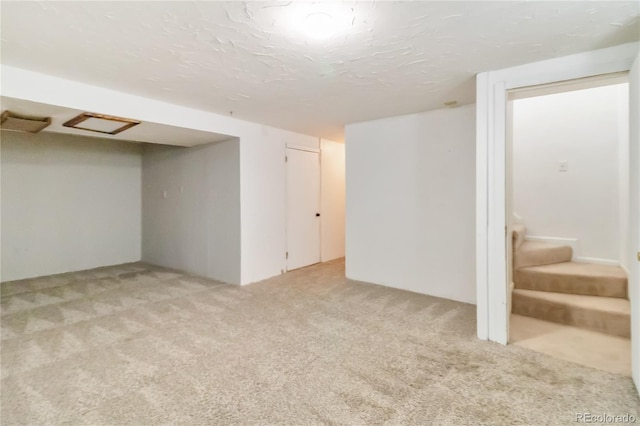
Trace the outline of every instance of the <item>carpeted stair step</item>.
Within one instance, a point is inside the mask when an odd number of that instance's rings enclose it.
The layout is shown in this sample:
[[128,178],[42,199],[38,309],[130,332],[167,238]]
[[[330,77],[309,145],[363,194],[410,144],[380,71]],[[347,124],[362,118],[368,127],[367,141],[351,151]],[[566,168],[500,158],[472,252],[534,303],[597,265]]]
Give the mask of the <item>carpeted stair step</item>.
[[520,224],[513,224],[512,229],[512,234],[513,242],[512,247],[514,251],[518,250],[523,243],[525,239],[526,229],[524,225]]
[[568,294],[520,289],[514,289],[512,296],[512,313],[583,328],[628,338],[630,337],[630,305],[628,299]]
[[616,266],[569,262],[553,264],[525,267],[515,270],[513,279],[517,289],[522,289],[573,294],[609,297],[627,298],[627,277],[625,273],[620,267]]
[[571,261],[573,253],[570,246],[557,245],[544,242],[532,241],[524,241],[514,255],[514,269],[532,266],[544,265]]

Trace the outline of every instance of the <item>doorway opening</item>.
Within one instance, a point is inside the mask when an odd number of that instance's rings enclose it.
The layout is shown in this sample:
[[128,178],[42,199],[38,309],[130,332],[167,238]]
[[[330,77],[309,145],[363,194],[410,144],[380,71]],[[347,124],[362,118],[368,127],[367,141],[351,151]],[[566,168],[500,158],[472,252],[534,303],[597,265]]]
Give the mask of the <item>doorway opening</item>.
[[320,154],[314,151],[286,148],[287,202],[287,247],[286,258],[288,271],[319,263],[321,259],[320,224]]
[[596,368],[631,376],[630,308],[625,254],[629,247],[629,116],[628,107],[629,87],[626,73],[611,74],[508,91],[506,141],[506,232],[509,324],[509,343]]

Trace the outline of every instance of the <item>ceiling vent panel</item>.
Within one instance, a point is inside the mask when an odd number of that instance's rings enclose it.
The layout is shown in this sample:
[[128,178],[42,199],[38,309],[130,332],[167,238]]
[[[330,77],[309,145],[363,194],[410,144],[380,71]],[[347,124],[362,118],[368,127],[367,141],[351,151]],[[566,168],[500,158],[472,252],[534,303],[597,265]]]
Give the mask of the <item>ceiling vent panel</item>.
[[112,116],[85,112],[64,123],[62,126],[83,130],[96,132],[106,134],[115,135],[141,123],[140,121],[131,119]]
[[1,113],[0,124],[0,129],[5,130],[23,132],[37,133],[47,127],[51,124],[51,117],[40,117],[30,116],[14,113],[8,110]]

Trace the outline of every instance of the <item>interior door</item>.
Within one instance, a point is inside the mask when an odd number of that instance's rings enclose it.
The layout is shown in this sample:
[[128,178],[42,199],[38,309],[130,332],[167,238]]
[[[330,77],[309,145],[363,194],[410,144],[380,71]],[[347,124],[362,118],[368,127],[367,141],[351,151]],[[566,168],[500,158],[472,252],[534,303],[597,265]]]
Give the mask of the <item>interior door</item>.
[[320,172],[319,153],[287,148],[287,270],[292,270],[320,262]]
[[630,160],[629,168],[630,182],[629,188],[630,222],[630,244],[631,250],[629,262],[629,296],[631,307],[631,335],[632,357],[632,375],[637,389],[640,394],[640,125],[639,121],[640,113],[640,64],[637,56],[630,70],[629,89],[630,106],[629,111],[629,138]]

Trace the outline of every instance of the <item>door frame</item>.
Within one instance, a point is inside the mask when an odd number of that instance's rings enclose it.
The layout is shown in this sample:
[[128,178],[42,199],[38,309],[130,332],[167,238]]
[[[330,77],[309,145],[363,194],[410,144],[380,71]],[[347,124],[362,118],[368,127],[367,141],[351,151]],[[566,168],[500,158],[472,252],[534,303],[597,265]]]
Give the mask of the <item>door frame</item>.
[[477,299],[477,338],[507,345],[509,320],[508,303],[508,256],[506,244],[507,219],[506,215],[507,191],[507,90],[577,79],[605,74],[628,71],[638,55],[639,43],[635,42],[612,47],[480,74],[477,75],[476,118],[476,273]]

